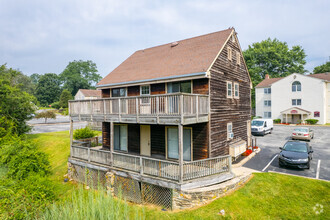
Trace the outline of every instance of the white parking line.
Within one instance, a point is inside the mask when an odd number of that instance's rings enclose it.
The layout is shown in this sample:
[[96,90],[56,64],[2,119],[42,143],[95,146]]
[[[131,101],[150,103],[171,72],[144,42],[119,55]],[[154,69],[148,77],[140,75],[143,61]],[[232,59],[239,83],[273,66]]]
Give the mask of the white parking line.
[[265,168],[261,171],[264,172],[266,170],[273,161],[278,155],[277,153],[272,159],[266,166],[267,167],[263,167]]
[[316,175],[316,179],[319,179],[319,174],[320,168],[321,160],[318,160],[317,169]]

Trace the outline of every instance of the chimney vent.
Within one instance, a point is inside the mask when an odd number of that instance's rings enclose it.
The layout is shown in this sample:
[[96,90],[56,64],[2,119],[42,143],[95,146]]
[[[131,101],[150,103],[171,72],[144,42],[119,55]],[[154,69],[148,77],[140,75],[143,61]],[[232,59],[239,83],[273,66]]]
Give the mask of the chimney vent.
[[269,79],[270,78],[268,73],[267,75],[266,73],[265,78],[265,79]]
[[176,41],[171,43],[171,47],[174,47],[178,45],[179,43]]

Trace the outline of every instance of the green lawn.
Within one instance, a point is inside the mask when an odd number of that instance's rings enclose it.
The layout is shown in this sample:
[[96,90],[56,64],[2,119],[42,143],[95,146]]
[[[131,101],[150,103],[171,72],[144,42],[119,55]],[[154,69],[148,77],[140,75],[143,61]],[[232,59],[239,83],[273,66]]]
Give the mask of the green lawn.
[[[329,217],[330,205],[330,182],[309,179],[272,173],[258,173],[242,188],[229,195],[219,199],[205,206],[193,210],[177,211],[173,212],[152,208],[146,208],[144,211],[147,219],[216,219],[222,217],[218,214],[221,209],[225,209],[225,218],[240,219],[325,219]],[[69,154],[69,133],[65,131],[63,132],[57,132],[29,135],[29,139],[36,142],[43,151],[50,155],[50,159],[53,170],[53,178],[63,183],[63,176],[66,172],[67,161]],[[323,205],[323,213],[316,215],[312,208],[317,204]],[[71,184],[66,183],[62,190],[66,190]],[[135,208],[140,209],[140,206],[133,205]]]

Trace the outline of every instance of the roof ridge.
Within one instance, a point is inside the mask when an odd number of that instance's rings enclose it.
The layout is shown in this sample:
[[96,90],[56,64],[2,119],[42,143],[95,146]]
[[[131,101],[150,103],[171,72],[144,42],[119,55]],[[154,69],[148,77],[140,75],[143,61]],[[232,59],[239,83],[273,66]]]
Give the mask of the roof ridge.
[[138,50],[133,53],[134,54],[136,52],[142,51],[143,53],[146,49],[147,50],[163,46],[169,45],[173,43],[174,42],[182,42],[190,40],[197,38],[201,38],[206,36],[216,34],[222,32],[224,32],[230,30],[234,30],[234,28],[230,28],[223,30],[210,33],[197,36],[183,39],[181,40],[174,41],[167,43],[155,46],[150,47],[143,49]]

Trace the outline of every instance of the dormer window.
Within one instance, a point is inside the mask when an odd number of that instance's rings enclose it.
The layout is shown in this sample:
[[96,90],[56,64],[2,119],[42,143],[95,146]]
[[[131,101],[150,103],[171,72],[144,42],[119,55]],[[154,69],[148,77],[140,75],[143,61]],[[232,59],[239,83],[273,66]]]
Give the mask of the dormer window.
[[292,84],[292,92],[301,91],[301,83],[298,81],[294,81]]

